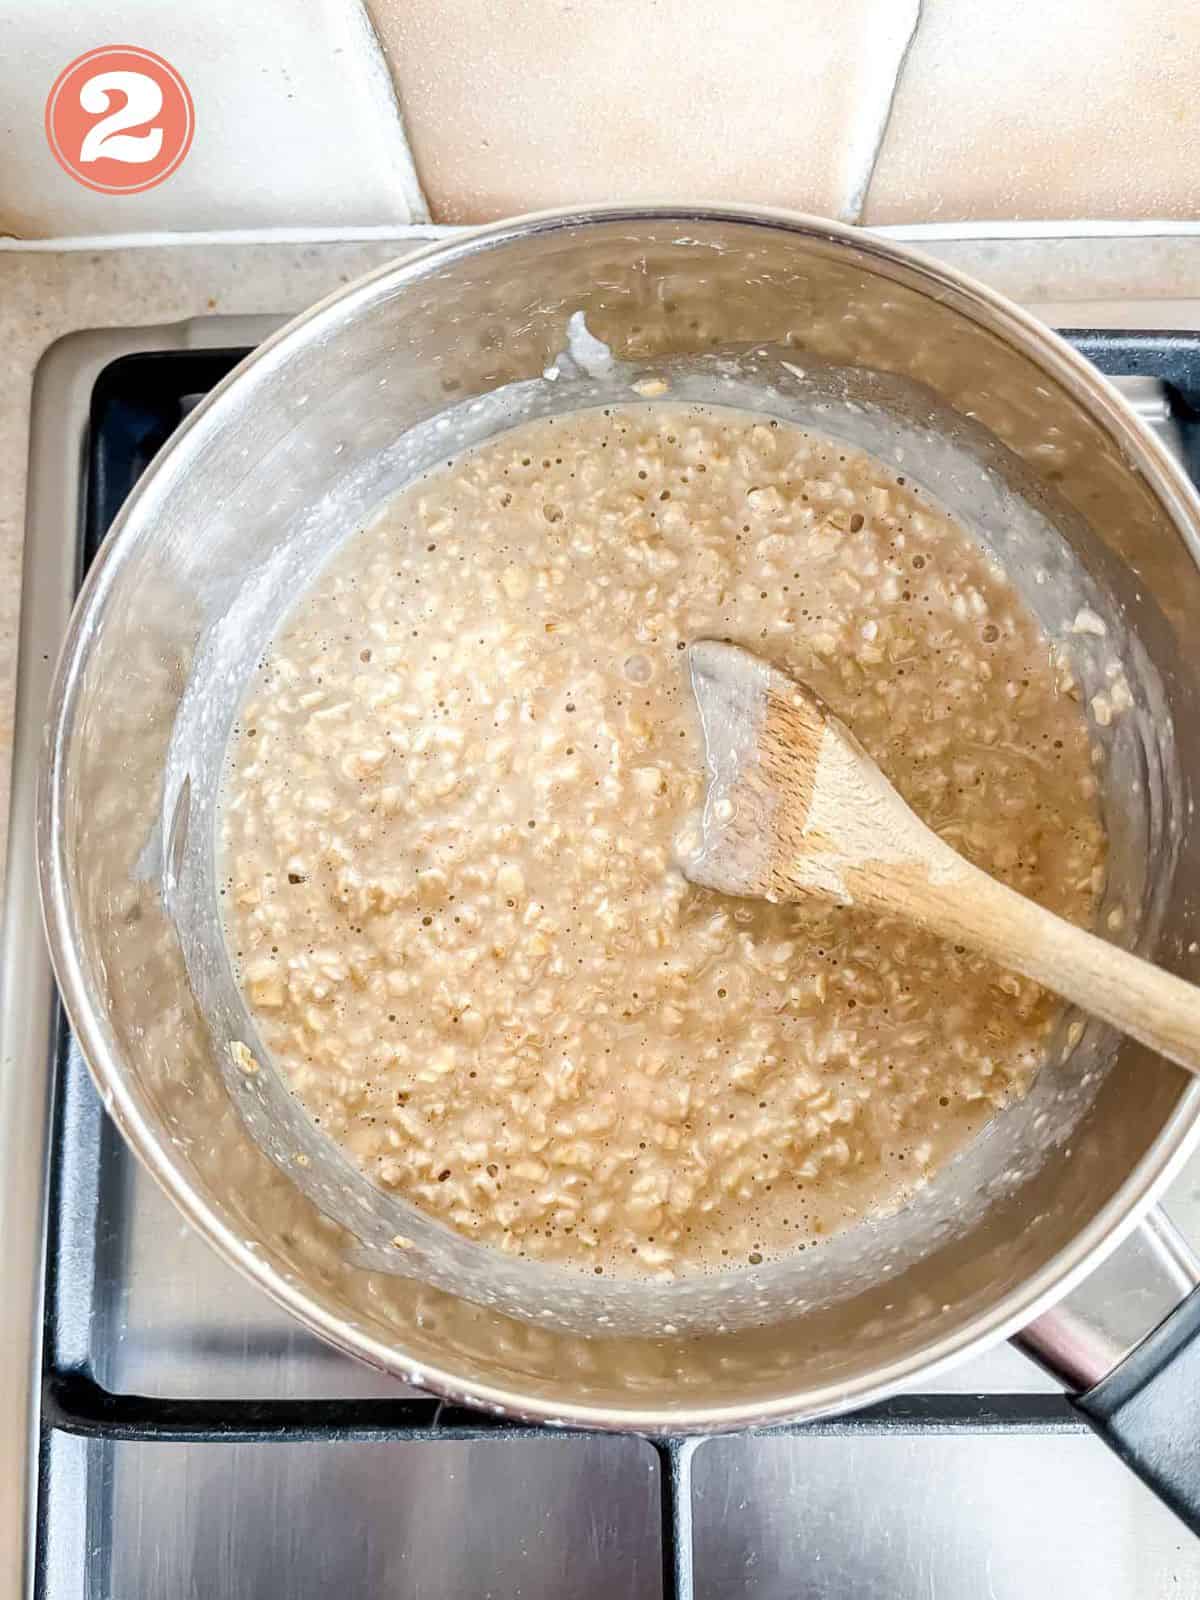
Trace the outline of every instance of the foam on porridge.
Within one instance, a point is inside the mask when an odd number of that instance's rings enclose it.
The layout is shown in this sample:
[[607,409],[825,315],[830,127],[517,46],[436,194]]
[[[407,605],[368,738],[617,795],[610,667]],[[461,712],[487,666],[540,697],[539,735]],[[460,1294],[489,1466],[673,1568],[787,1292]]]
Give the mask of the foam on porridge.
[[1002,572],[927,496],[852,448],[746,413],[661,402],[569,414],[524,424],[412,484],[346,544],[284,622],[251,688],[230,746],[221,817],[227,940],[263,1042],[311,1117],[379,1183],[469,1236],[509,1252],[598,1273],[666,1276],[783,1256],[853,1220],[897,1206],[1034,1078],[1056,1010],[1036,985],[902,924],[815,902],[790,907],[734,900],[688,885],[674,863],[673,839],[703,793],[702,751],[682,651],[707,635],[742,643],[813,686],[848,723],[922,818],[974,862],[1073,921],[1089,922],[1103,878],[1104,842],[1083,712],[1061,687],[1050,645]]

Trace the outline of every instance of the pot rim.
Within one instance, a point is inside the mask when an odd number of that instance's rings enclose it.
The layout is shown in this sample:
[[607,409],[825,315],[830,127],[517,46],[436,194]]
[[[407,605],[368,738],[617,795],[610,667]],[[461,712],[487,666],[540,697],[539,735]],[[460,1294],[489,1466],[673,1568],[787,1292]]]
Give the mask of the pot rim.
[[191,1184],[161,1130],[140,1104],[91,1000],[73,939],[74,911],[62,826],[66,760],[76,722],[87,650],[125,557],[134,512],[168,492],[209,437],[223,427],[228,392],[251,376],[263,383],[290,349],[378,298],[420,283],[432,269],[521,239],[599,224],[728,222],[790,232],[901,270],[925,292],[954,291],[962,312],[1007,341],[1066,389],[1144,478],[1200,567],[1200,498],[1180,466],[1101,374],[1054,331],[999,293],[911,248],[837,222],[782,209],[744,206],[612,206],[541,211],[436,241],[331,293],[271,335],[222,380],[182,423],[126,500],[78,595],[62,648],[50,698],[38,785],[37,843],[40,892],[51,957],[67,1017],[107,1110],[151,1176],[219,1255],[326,1342],[398,1378],[457,1403],[544,1425],[657,1434],[713,1433],[816,1417],[862,1407],[936,1373],[1035,1319],[1089,1273],[1134,1228],[1200,1141],[1200,1080],[1186,1088],[1150,1149],[1111,1199],[1063,1249],[1025,1282],[930,1346],[849,1381],[727,1406],[600,1406],[538,1398],[511,1386],[466,1381],[453,1370],[416,1362],[398,1347],[331,1312],[294,1280],[280,1273],[218,1214]]

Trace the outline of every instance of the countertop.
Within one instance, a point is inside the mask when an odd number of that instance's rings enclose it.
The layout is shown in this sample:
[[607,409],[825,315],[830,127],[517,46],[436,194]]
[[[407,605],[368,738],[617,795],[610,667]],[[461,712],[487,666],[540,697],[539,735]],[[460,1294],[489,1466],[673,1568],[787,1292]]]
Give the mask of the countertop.
[[[34,372],[44,351],[62,335],[84,328],[155,323],[211,313],[277,313],[296,311],[385,261],[420,246],[429,229],[361,240],[231,242],[221,239],[101,249],[0,249],[0,626],[0,818],[8,816],[31,388]],[[1177,318],[1171,302],[1193,298],[1200,289],[1200,233],[1154,225],[1075,225],[1058,233],[1001,225],[978,227],[971,237],[952,236],[948,230],[890,230],[1063,323],[1087,324],[1087,302],[1129,297],[1157,303],[1143,318],[1146,324],[1169,328]],[[4,842],[0,838],[0,888],[3,882]]]

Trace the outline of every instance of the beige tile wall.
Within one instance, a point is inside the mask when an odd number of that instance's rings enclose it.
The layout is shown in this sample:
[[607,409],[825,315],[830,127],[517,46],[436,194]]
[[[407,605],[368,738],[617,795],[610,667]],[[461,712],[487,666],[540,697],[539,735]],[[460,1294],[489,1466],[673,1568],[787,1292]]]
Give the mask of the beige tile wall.
[[918,220],[1200,217],[1200,0],[923,0],[921,20],[900,81],[892,116],[868,193],[863,220],[877,224]]
[[479,221],[534,208],[571,203],[697,199],[778,204],[849,218],[857,216],[900,64],[917,16],[917,0],[555,0],[368,0],[392,68],[417,165],[435,219],[451,222]]
[[1200,217],[1200,0],[922,0],[919,10],[907,0],[640,0],[368,0],[395,78],[417,165],[435,218],[468,222],[559,203],[690,198],[777,203],[875,223],[935,220]]
[[71,57],[109,37],[110,8],[98,0],[0,0],[0,232],[31,236],[275,226],[393,225],[417,219],[467,223],[557,204],[694,199],[780,205],[875,223],[1009,219],[1200,218],[1200,0],[487,0],[124,0],[121,37],[166,54],[190,81],[198,112],[195,145],[177,174],[147,193],[113,198],[82,189],[53,163],[41,126],[48,85]]

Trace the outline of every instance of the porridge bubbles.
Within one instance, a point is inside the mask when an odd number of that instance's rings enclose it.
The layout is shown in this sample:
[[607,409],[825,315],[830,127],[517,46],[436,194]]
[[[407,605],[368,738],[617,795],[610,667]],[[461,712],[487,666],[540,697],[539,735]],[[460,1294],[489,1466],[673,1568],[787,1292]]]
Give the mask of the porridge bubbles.
[[1034,1079],[1058,1008],[1036,985],[902,924],[823,904],[772,906],[691,887],[675,866],[675,840],[703,794],[702,750],[682,652],[697,637],[730,638],[811,685],[848,724],[920,816],[976,864],[1073,921],[1089,924],[1102,885],[1105,847],[1082,708],[1066,693],[1047,638],[997,565],[930,498],[851,447],[739,411],[653,401],[528,421],[409,485],[344,545],[285,619],[249,689],[228,753],[220,819],[227,943],[256,1027],[276,1067],[318,1125],[378,1182],[465,1235],[510,1253],[596,1274],[666,1277],[783,1257],[866,1215],[895,1208]]

